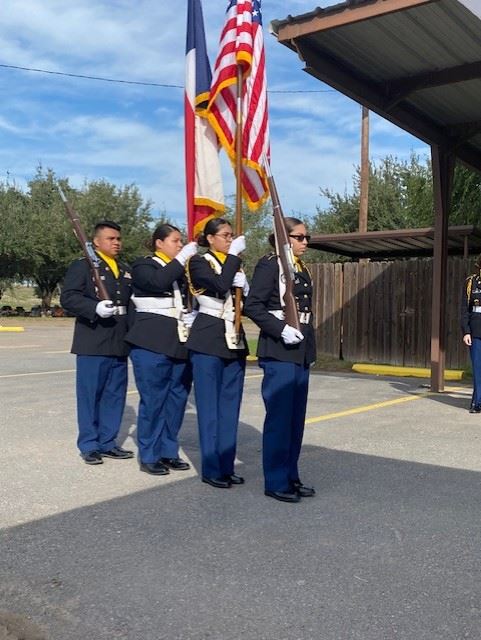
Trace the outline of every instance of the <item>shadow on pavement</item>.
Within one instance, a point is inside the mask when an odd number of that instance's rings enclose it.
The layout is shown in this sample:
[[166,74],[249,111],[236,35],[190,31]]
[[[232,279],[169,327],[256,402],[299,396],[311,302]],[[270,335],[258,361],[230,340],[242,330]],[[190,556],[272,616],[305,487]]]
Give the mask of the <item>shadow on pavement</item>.
[[[239,472],[246,477],[246,485],[225,490],[214,489],[191,477],[164,485],[161,478],[155,488],[2,531],[0,542],[0,609],[27,616],[44,629],[48,640],[72,640],[125,638],[129,640],[391,640],[452,639],[478,637],[481,620],[479,596],[480,572],[480,477],[478,473],[306,446],[301,457],[302,479],[317,486],[317,496],[292,506],[263,497],[259,431],[242,423],[239,434]],[[195,416],[189,415],[181,433],[183,446],[196,465],[198,460]]]

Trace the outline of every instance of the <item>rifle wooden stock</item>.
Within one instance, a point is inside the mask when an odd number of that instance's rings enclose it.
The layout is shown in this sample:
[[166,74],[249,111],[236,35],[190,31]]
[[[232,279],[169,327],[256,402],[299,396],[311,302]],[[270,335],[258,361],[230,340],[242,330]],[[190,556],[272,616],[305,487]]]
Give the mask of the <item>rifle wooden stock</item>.
[[110,296],[103,282],[100,277],[99,267],[100,263],[98,257],[95,253],[92,243],[88,239],[83,229],[78,215],[68,201],[60,186],[58,188],[60,196],[64,204],[67,215],[72,225],[74,233],[82,248],[84,254],[90,266],[92,272],[92,276],[97,290],[97,294],[100,300],[109,300]]
[[293,255],[288,233],[285,226],[284,217],[274,179],[268,167],[267,170],[267,180],[273,206],[274,228],[274,234],[276,246],[276,251],[279,256],[284,276],[286,290],[283,298],[285,318],[287,324],[299,330],[301,330],[294,292],[294,286],[295,272]]

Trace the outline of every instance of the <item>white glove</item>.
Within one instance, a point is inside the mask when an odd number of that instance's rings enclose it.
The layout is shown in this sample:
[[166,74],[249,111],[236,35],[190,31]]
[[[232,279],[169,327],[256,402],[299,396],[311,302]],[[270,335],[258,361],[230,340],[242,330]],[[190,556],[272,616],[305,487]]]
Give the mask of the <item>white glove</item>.
[[115,310],[113,304],[112,300],[102,300],[97,304],[96,309],[96,314],[102,318],[108,318],[114,315]]
[[240,271],[235,274],[232,285],[234,287],[241,288],[243,291],[243,296],[247,296],[249,292],[249,285],[245,273]]
[[188,259],[197,253],[198,246],[196,242],[190,242],[184,246],[177,255],[175,259],[179,261],[182,266],[184,266]]
[[292,345],[300,343],[304,338],[302,332],[287,324],[286,324],[282,330],[281,337],[286,345]]
[[246,244],[245,237],[246,236],[242,235],[233,240],[228,251],[228,254],[234,255],[238,255],[246,249]]
[[198,313],[197,309],[192,311],[184,314],[182,320],[185,326],[189,328],[191,327]]

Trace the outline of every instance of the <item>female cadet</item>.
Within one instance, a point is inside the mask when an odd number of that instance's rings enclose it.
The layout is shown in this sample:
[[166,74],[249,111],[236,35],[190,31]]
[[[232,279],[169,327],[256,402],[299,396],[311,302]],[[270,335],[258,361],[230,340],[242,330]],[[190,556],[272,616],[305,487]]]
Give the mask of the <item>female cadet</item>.
[[469,347],[472,364],[473,382],[473,393],[469,413],[481,413],[481,256],[479,256],[476,264],[477,272],[469,276],[465,281],[462,294],[461,311],[461,327],[463,335],[463,343]]
[[242,327],[238,342],[235,335],[232,288],[239,287],[247,294],[247,285],[245,274],[240,271],[241,261],[238,256],[245,248],[244,235],[234,239],[231,226],[225,219],[217,218],[209,221],[198,241],[199,245],[209,247],[207,253],[202,256],[194,256],[188,263],[186,272],[192,292],[195,296],[199,306],[198,313],[192,326],[187,344],[191,356],[202,462],[202,481],[216,488],[230,488],[232,484],[244,484],[244,479],[234,473],[237,431],[243,386],[247,348]]
[[[263,435],[263,465],[265,480],[265,495],[284,502],[299,502],[300,498],[315,495],[314,488],[304,486],[299,477],[298,462],[302,441],[308,392],[309,366],[315,359],[316,351],[311,310],[312,284],[309,272],[300,258],[305,251],[310,238],[303,223],[296,218],[286,218],[285,223],[291,241],[296,271],[294,289],[302,332],[285,323],[281,302],[278,257],[274,254],[262,257],[256,266],[249,294],[244,307],[244,314],[253,320],[261,329],[258,346],[259,365],[264,371],[262,394],[266,410]],[[274,247],[273,235],[269,240]]]
[[162,224],[153,232],[152,243],[153,255],[138,259],[132,266],[132,300],[135,308],[133,324],[125,338],[132,346],[130,354],[140,398],[137,427],[137,435],[141,470],[154,475],[166,475],[172,470],[187,470],[191,466],[179,457],[178,433],[182,423],[186,404],[191,385],[191,371],[186,347],[188,318],[184,313],[184,296],[186,292],[184,265],[187,259],[196,253],[197,245],[193,242],[183,247],[180,231],[170,224]]

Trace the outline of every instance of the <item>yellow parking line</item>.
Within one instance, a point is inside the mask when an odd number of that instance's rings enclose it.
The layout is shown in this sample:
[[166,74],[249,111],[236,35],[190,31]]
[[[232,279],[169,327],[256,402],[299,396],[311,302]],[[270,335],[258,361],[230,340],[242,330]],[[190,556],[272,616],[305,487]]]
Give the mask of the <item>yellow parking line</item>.
[[429,392],[414,396],[407,396],[368,405],[365,405],[342,411],[323,415],[307,419],[304,424],[310,424],[328,420],[330,419],[352,415],[372,410],[416,400],[426,397],[432,393]]
[[24,349],[36,347],[37,347],[41,346],[37,344],[17,345],[11,344],[13,345],[0,345],[0,349]]
[[[429,391],[416,395],[404,396],[399,398],[357,407],[354,408],[306,419],[304,424],[311,424],[337,418],[365,412],[389,406],[400,404],[434,395],[439,395]],[[471,396],[471,390],[464,387],[446,387],[444,392],[466,391]]]
[[10,374],[0,375],[0,379],[7,378],[27,377],[29,376],[50,375],[55,374],[68,373],[75,372],[75,369],[70,369],[66,370],[48,371],[37,372],[33,372],[17,374]]
[[51,351],[41,352],[44,354],[60,354],[71,353],[70,350],[54,350],[56,351]]

